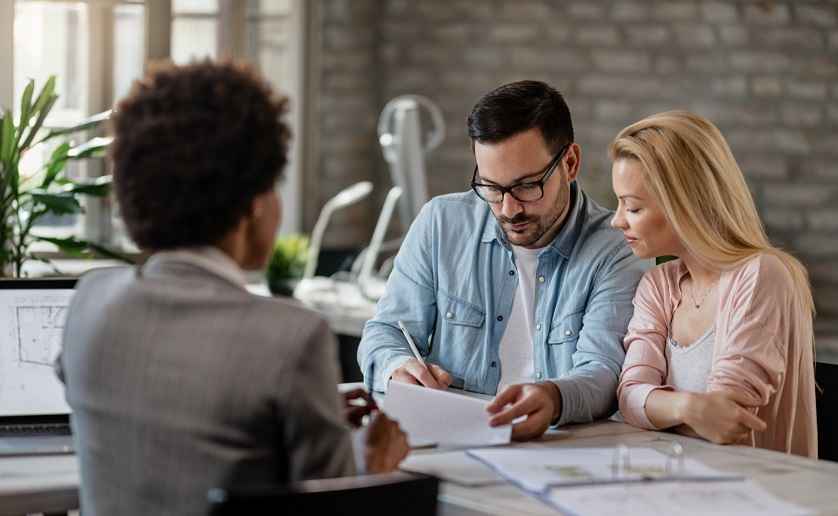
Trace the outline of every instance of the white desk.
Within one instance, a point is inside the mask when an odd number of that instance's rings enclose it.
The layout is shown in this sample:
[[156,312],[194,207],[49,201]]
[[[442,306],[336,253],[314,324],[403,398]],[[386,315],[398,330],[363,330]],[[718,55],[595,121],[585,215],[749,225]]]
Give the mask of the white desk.
[[41,456],[17,457],[0,457],[0,515],[19,516],[31,513],[63,513],[79,507],[78,487],[79,483],[78,464],[75,455],[45,455]]
[[[754,480],[772,493],[785,500],[812,509],[823,515],[838,515],[838,463],[806,459],[775,452],[739,446],[723,446],[670,433],[644,431],[625,424],[612,422],[599,422],[589,425],[579,425],[546,434],[539,442],[513,445],[528,448],[613,447],[621,443],[631,446],[660,447],[661,451],[669,451],[671,441],[676,440],[682,444],[688,457],[697,459],[712,467],[725,471],[740,473]],[[556,511],[514,487],[505,484],[482,487],[466,487],[447,482],[441,486],[442,515],[447,516],[462,516],[476,514],[499,515],[557,515]],[[435,453],[430,449],[424,453]]]
[[[365,323],[375,316],[376,302],[363,297],[355,284],[336,281],[334,282],[322,282],[325,286],[318,292],[313,292],[304,300],[296,299],[308,307],[320,313],[327,321],[332,331],[336,334],[361,338]],[[271,296],[266,284],[263,282],[255,284],[248,284],[247,287],[250,292],[258,295]]]
[[[621,423],[601,422],[595,424],[575,426],[546,434],[539,442],[513,445],[525,447],[586,447],[597,446],[612,447],[619,443],[635,446],[659,446],[668,450],[669,442],[676,439],[684,446],[686,454],[720,470],[740,473],[753,479],[780,498],[814,509],[824,515],[838,515],[838,463],[806,459],[773,452],[742,447],[722,446],[673,434],[643,431]],[[33,512],[58,512],[78,508],[78,478],[77,462],[74,456],[20,457],[0,458],[0,515],[20,515]],[[466,487],[443,481],[440,497],[440,515],[445,516],[504,515],[556,515],[554,510],[507,484],[480,487]],[[414,453],[437,453],[432,450],[420,450]]]

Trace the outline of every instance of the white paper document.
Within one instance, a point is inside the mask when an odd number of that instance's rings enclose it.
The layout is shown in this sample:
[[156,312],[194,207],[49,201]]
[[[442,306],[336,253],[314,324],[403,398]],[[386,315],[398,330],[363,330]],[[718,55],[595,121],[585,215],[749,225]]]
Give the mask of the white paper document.
[[752,481],[730,482],[680,482],[629,484],[598,486],[552,488],[542,499],[562,513],[577,516],[593,515],[602,516],[647,516],[656,515],[679,516],[702,516],[710,514],[714,516],[793,516],[815,514],[811,510],[783,501]]
[[506,482],[486,465],[471,457],[464,451],[450,451],[435,453],[412,453],[399,465],[400,469],[411,472],[432,475],[461,485],[474,487],[499,484]]
[[651,448],[631,448],[625,450],[630,454],[626,458],[618,457],[619,449],[611,448],[561,448],[537,449],[504,448],[469,450],[470,455],[485,463],[510,482],[528,491],[542,493],[552,486],[571,486],[681,479],[690,480],[729,480],[742,479],[739,475],[725,473],[709,467],[697,461],[683,458],[676,459]]
[[481,446],[510,443],[511,425],[493,428],[489,426],[489,415],[485,410],[490,401],[450,391],[442,391],[399,382],[390,381],[387,393],[381,407],[388,416],[398,421],[408,437],[409,444],[413,447],[431,444],[437,444],[443,446]]

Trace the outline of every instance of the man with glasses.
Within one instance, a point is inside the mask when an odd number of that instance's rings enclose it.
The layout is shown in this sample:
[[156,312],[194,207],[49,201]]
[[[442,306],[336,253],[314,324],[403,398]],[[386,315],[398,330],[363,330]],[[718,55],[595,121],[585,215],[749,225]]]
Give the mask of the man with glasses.
[[[632,299],[638,281],[649,264],[636,259],[620,234],[608,225],[613,214],[588,198],[575,182],[581,165],[581,147],[574,142],[570,112],[561,94],[543,82],[523,81],[502,86],[480,98],[469,116],[468,127],[476,162],[470,192],[440,196],[429,202],[415,220],[402,245],[376,316],[366,324],[358,356],[368,387],[384,392],[389,381],[409,382],[432,388],[454,387],[497,396],[489,406],[493,427],[527,416],[513,426],[513,438],[521,441],[538,437],[551,425],[584,422],[607,416],[616,408],[615,393],[624,356],[622,340],[633,311]],[[397,324],[402,321],[428,364],[427,368],[414,358]]]

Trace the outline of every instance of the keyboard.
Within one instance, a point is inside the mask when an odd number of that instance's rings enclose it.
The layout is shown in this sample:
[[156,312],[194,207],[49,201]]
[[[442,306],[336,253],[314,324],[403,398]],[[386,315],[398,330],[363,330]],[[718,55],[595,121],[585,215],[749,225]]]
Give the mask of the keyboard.
[[17,436],[44,435],[71,435],[70,425],[67,423],[40,423],[36,424],[32,423],[30,424],[4,424],[0,425],[0,436],[10,437]]

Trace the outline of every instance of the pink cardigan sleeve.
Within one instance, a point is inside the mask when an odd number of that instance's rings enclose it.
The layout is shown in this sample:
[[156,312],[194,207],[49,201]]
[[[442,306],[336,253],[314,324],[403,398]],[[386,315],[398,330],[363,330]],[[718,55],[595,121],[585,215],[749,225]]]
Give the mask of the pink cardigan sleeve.
[[634,301],[634,313],[628,327],[624,342],[626,354],[618,389],[619,408],[626,422],[635,426],[648,429],[657,429],[648,418],[645,411],[646,400],[651,392],[658,389],[672,390],[671,386],[665,385],[667,374],[667,362],[665,352],[666,341],[668,333],[666,311],[664,301],[666,297],[666,276],[662,266],[648,271],[641,280],[636,291]]
[[708,391],[735,390],[745,395],[756,406],[766,406],[781,384],[786,367],[785,360],[788,344],[786,335],[790,321],[792,282],[788,271],[779,259],[771,255],[764,254],[745,264],[729,285],[728,301],[721,311],[714,363],[708,382]]

